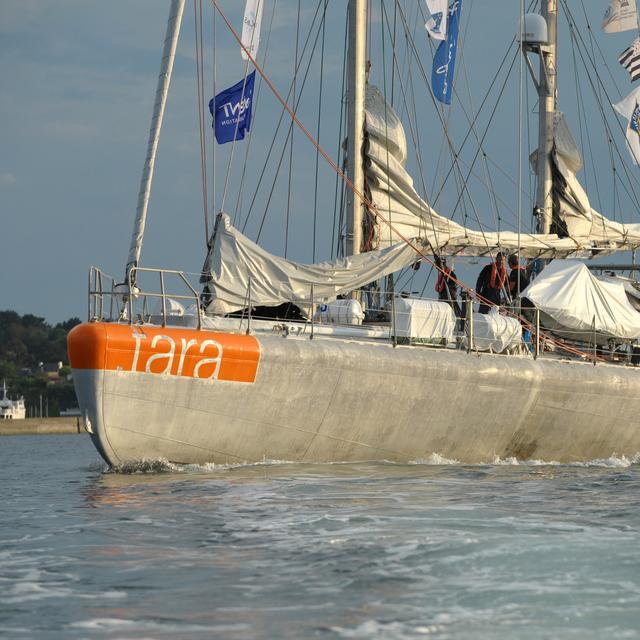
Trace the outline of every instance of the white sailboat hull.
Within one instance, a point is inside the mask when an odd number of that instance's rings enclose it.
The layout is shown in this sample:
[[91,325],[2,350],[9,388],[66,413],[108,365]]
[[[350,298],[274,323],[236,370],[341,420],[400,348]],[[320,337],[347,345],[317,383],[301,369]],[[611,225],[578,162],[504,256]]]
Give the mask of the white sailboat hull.
[[640,452],[640,372],[627,367],[499,355],[471,355],[461,351],[358,342],[334,338],[283,337],[259,335],[260,362],[254,382],[244,383],[134,371],[81,368],[73,371],[79,401],[97,448],[108,463],[115,465],[140,459],[162,458],[181,463],[231,463],[260,461],[265,459],[310,462],[373,460],[411,461],[429,458],[433,454],[468,463],[490,462],[497,457],[565,461],[578,461],[624,455],[630,458]]

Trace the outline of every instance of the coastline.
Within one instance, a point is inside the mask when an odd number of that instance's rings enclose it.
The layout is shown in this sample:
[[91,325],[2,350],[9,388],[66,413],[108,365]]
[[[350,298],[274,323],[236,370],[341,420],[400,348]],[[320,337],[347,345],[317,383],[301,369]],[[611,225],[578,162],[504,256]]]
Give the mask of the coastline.
[[31,418],[23,420],[6,420],[0,421],[0,436],[7,435],[40,435],[63,434],[82,434],[86,433],[82,425],[78,428],[77,417],[73,416],[71,417],[37,418]]

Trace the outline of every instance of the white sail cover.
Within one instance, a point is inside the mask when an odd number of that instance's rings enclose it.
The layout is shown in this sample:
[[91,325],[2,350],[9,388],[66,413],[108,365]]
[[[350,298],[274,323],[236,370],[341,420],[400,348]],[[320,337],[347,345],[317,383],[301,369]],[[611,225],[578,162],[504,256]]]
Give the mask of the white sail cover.
[[203,280],[211,297],[206,311],[216,314],[225,314],[248,307],[250,302],[251,306],[276,306],[284,302],[291,302],[303,308],[311,303],[311,288],[313,285],[313,301],[317,303],[335,300],[338,295],[352,291],[412,264],[418,257],[413,247],[403,242],[384,249],[311,265],[298,263],[270,254],[234,228],[226,214],[218,214],[211,247],[203,269]]
[[522,293],[522,298],[527,298],[562,327],[575,331],[592,332],[594,319],[596,332],[623,339],[633,339],[640,338],[640,313],[636,311],[628,300],[623,281],[618,282],[601,280],[594,276],[582,262],[570,261],[552,261],[544,270]]
[[367,85],[365,105],[367,142],[365,150],[365,174],[372,201],[381,217],[376,220],[374,247],[387,247],[403,238],[419,238],[441,255],[484,255],[499,249],[513,253],[520,247],[520,255],[527,258],[590,257],[622,249],[630,249],[640,246],[640,224],[624,225],[606,219],[590,207],[588,198],[574,175],[581,167],[580,156],[560,114],[556,131],[556,151],[555,158],[558,176],[561,180],[560,213],[568,229],[568,237],[561,238],[555,234],[521,234],[519,242],[517,232],[486,232],[469,229],[438,214],[419,196],[406,169],[407,149],[405,133],[398,117],[375,86]]

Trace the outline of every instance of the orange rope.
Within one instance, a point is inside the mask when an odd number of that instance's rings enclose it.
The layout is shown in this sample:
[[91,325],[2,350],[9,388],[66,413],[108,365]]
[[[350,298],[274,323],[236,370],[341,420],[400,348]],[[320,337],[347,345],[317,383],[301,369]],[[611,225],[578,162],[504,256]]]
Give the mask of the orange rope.
[[[395,228],[379,211],[376,205],[367,198],[354,184],[322,147],[299,119],[294,111],[280,94],[251,53],[244,45],[240,37],[220,7],[217,0],[210,0],[224,21],[233,36],[245,53],[276,98],[316,149],[343,181],[370,211],[375,217],[383,222],[404,242],[409,246],[423,259],[442,274],[442,269],[423,252],[399,232]],[[541,332],[540,337],[544,338],[549,342],[570,353],[580,356],[589,356],[589,354],[559,342]],[[473,293],[478,301],[493,306],[492,302],[480,295],[471,288],[454,278],[449,278],[468,293]],[[533,325],[521,316],[505,309],[506,314],[519,320],[528,330],[533,330]]]

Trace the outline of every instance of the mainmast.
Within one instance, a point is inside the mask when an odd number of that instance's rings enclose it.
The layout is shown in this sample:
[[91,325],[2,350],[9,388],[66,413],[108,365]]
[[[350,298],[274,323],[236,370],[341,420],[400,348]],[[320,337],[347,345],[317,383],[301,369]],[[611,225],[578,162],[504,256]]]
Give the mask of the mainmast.
[[139,262],[142,246],[149,198],[153,176],[156,154],[171,77],[184,6],[184,0],[172,0],[163,49],[161,67],[157,87],[153,113],[149,135],[147,154],[143,169],[133,230],[126,270],[126,282],[129,282],[129,274],[132,267],[136,267]]
[[551,157],[554,141],[554,118],[556,110],[556,77],[557,25],[557,0],[541,0],[541,14],[547,25],[547,45],[539,45],[540,69],[538,85],[539,107],[539,129],[537,163],[537,174],[538,180],[535,211],[538,217],[537,228],[538,233],[546,234],[550,233],[552,219],[552,166]]
[[361,253],[362,239],[363,205],[360,196],[354,192],[364,193],[364,173],[362,159],[366,70],[366,17],[367,7],[366,0],[349,0],[348,19],[349,44],[348,49],[348,82],[347,86],[348,104],[347,175],[354,188],[347,188],[347,213],[346,252],[348,256]]

